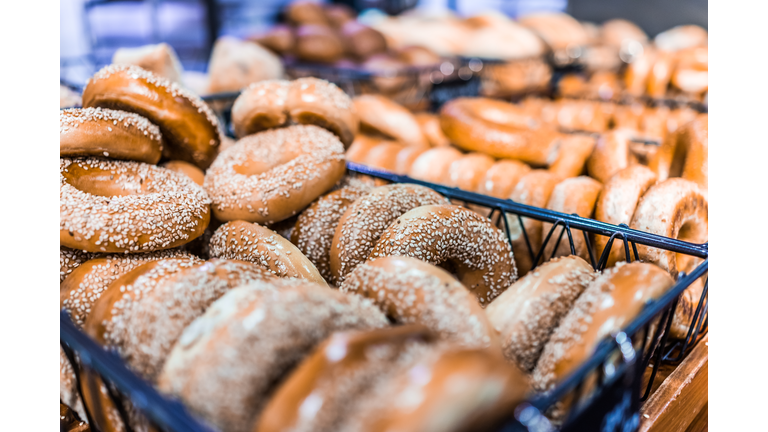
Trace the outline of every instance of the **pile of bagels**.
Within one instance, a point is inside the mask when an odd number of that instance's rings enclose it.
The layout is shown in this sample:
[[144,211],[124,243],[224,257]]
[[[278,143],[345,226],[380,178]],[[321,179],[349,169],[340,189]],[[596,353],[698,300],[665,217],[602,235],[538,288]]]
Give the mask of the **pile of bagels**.
[[[509,217],[518,231],[512,242],[481,210],[458,206],[432,189],[413,184],[389,184],[346,173],[345,163],[363,132],[386,127],[365,116],[365,100],[353,100],[333,84],[313,78],[264,81],[249,85],[234,102],[232,120],[237,142],[225,139],[219,119],[197,95],[140,67],[111,65],[94,74],[83,90],[82,107],[60,111],[60,304],[77,326],[107,349],[117,353],[129,368],[168,397],[178,399],[201,420],[221,431],[358,430],[451,431],[493,428],[503,423],[532,392],[547,392],[582,363],[603,338],[630,322],[647,302],[664,293],[692,261],[656,249],[639,247],[642,262],[624,263],[621,254],[600,274],[583,259],[585,244],[577,242],[577,256],[559,247],[534,272],[529,252],[519,248],[521,231],[547,233],[546,224]],[[646,231],[693,240],[706,233],[706,193],[687,179],[669,179],[656,184],[657,174],[635,163],[619,170],[604,184],[585,176],[563,177],[525,164],[564,150],[533,129],[507,145],[505,159],[491,162],[499,182],[506,182],[521,202],[589,216],[602,205],[611,223],[629,223]],[[99,431],[150,430],[152,425],[128,397],[112,397],[109,384],[91,370],[72,364],[61,349],[60,362],[62,417],[72,431],[87,421]],[[407,148],[428,149],[436,138],[459,144],[445,123],[442,117],[425,116],[433,135],[393,125],[394,132]],[[682,327],[686,316],[674,317]],[[556,422],[563,413],[549,413]]]

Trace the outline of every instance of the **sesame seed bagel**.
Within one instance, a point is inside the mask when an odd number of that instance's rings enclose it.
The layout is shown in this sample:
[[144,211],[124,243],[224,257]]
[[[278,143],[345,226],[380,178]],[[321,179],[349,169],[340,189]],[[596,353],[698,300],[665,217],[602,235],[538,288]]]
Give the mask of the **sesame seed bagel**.
[[83,263],[99,255],[79,250],[71,249],[60,245],[60,283],[64,281],[69,274]]
[[475,297],[459,282],[444,270],[417,259],[405,256],[390,256],[370,260],[358,266],[346,278],[340,288],[341,292],[352,292],[371,299],[394,322],[400,324],[422,324],[442,337],[463,346],[483,348],[492,347],[499,350],[499,342],[494,330]]
[[156,75],[137,66],[119,65],[109,65],[97,72],[88,82],[83,92],[83,107],[98,107],[133,112],[142,116],[159,127],[164,140],[163,155],[168,159],[180,159],[194,164],[203,169],[207,168],[215,158],[221,139],[220,125],[218,119],[211,109],[200,98],[174,82]]
[[[629,225],[641,196],[657,181],[657,175],[647,167],[640,165],[632,165],[617,172],[605,183],[596,204],[595,213],[595,220],[615,225],[624,224]],[[611,267],[617,262],[627,260],[621,237],[616,236],[605,267]],[[595,240],[596,257],[599,258],[607,245],[609,237],[596,235]]]
[[447,204],[448,200],[433,190],[425,187],[411,184],[394,184],[376,188],[357,200],[349,207],[341,218],[334,234],[330,254],[330,264],[331,272],[336,283],[341,283],[347,275],[358,265],[366,261],[382,233],[401,215],[412,209],[423,205],[440,204]]
[[370,254],[370,258],[398,255],[413,257],[434,265],[446,265],[454,271],[458,278],[476,297],[483,307],[487,305],[517,279],[517,271],[512,251],[504,233],[487,219],[468,209],[452,205],[425,205],[413,209],[402,215],[383,232]]
[[[629,227],[638,230],[699,244],[708,241],[708,198],[696,183],[680,178],[672,178],[653,186],[641,197],[633,216]],[[693,257],[638,244],[639,259],[656,264],[667,271],[675,278],[680,271],[691,271],[697,259]]]
[[411,146],[424,147],[430,147],[429,143],[414,115],[408,110],[385,96],[369,94],[355,97],[353,103],[360,120],[360,127],[365,133],[372,132]]
[[555,162],[560,144],[560,134],[527,115],[519,108],[511,104],[486,98],[457,98],[445,104],[440,113],[442,130],[451,142],[466,151],[477,151],[496,158],[512,158],[538,166],[547,166]]
[[387,326],[387,319],[370,301],[305,281],[280,279],[271,281],[255,282],[231,290],[211,305],[205,313],[186,328],[167,360],[158,381],[160,390],[181,399],[191,410],[220,430],[236,432],[246,432],[252,429],[260,413],[281,380],[317,345],[335,331],[380,328]]
[[344,149],[336,136],[320,127],[309,125],[296,125],[285,128],[270,130],[247,136],[220,154],[206,173],[205,188],[213,201],[212,209],[216,218],[223,221],[244,220],[251,222],[268,223],[279,222],[297,213],[320,195],[330,189],[343,177],[345,170]]
[[330,266],[330,254],[333,238],[340,220],[346,210],[356,200],[370,191],[371,187],[358,181],[355,185],[346,186],[320,197],[308,208],[301,213],[291,234],[291,241],[315,266],[323,278],[331,283],[335,283]]
[[236,136],[241,138],[265,130],[295,124],[315,125],[327,129],[336,134],[345,147],[349,147],[358,131],[358,119],[351,99],[333,83],[312,77],[292,81],[280,80],[268,80],[254,83],[244,90],[235,101],[232,110],[232,120]]
[[503,353],[507,359],[513,362],[526,372],[531,372],[551,334],[585,288],[594,280],[597,275],[589,264],[579,257],[573,255],[553,259],[543,264],[517,281],[492,302],[485,310],[488,319],[500,334]]
[[184,258],[194,261],[198,260],[188,253],[175,249],[141,254],[110,254],[95,258],[85,262],[76,269],[72,271],[60,285],[60,309],[66,309],[75,325],[79,327],[83,326],[95,303],[109,286],[113,282],[125,274],[148,262],[174,258]]
[[507,363],[501,355],[489,350],[463,348],[442,344],[438,344],[398,371],[391,379],[383,380],[368,392],[338,430],[340,432],[353,432],[357,431],[378,432],[392,431],[405,432],[462,432],[484,430],[499,430],[502,422],[507,421],[517,405],[525,399],[530,387],[528,378],[516,367]]
[[367,395],[371,388],[377,384],[389,379],[405,366],[411,364],[427,351],[434,338],[425,327],[417,325],[407,325],[374,330],[339,332],[333,334],[297,367],[269,400],[253,432],[276,432],[290,430],[296,432],[329,432],[336,431],[347,415],[355,410],[356,403]]
[[241,221],[234,221],[221,225],[211,238],[209,253],[212,258],[235,259],[250,262],[262,266],[276,276],[283,278],[299,278],[325,285],[325,281],[310,260],[298,249],[286,239],[273,231],[260,225]]
[[80,396],[77,384],[77,380],[72,366],[60,345],[60,401],[77,413],[79,417],[87,422],[87,416],[86,416],[82,400]]
[[[603,187],[601,183],[587,176],[580,176],[566,179],[557,184],[552,191],[546,207],[547,209],[567,214],[574,214],[587,218],[591,217],[598,197]],[[554,253],[554,257],[571,255],[568,233],[564,233],[559,245],[557,245],[557,237],[562,229],[560,224],[555,230],[544,250],[544,260],[549,259]],[[576,255],[586,259],[590,259],[588,248],[584,238],[584,234],[581,230],[571,229],[572,238]],[[542,223],[542,236],[546,236],[554,224],[550,223]]]
[[210,200],[203,189],[188,178],[177,173],[152,165],[136,162],[61,158],[60,163],[60,245],[92,252],[146,252],[173,248],[189,242],[202,234],[210,220]]
[[160,159],[163,147],[163,141],[160,129],[145,118],[133,113],[117,110],[97,108],[75,108],[60,111],[60,157],[108,157],[112,159],[132,160],[152,164],[156,164]]
[[161,167],[183,174],[188,177],[200,186],[204,185],[205,174],[201,169],[194,165],[184,161],[176,160],[161,163]]
[[630,264],[620,263],[605,272],[594,280],[578,298],[571,309],[552,334],[539,359],[532,375],[534,389],[540,392],[548,391],[582,364],[605,337],[627,325],[642,309],[648,301],[658,297],[674,284],[673,279],[664,271],[658,267],[648,263],[635,262]]

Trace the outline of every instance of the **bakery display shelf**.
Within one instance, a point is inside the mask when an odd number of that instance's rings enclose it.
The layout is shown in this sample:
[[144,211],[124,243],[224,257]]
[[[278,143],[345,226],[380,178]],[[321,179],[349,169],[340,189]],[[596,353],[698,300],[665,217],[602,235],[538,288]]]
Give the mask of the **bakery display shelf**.
[[[675,285],[657,300],[650,302],[630,324],[598,345],[590,358],[546,395],[535,395],[517,408],[500,430],[543,432],[555,429],[543,414],[560,401],[569,400],[569,408],[562,430],[636,430],[640,426],[641,400],[647,398],[656,383],[679,361],[685,366],[691,347],[696,352],[702,345],[699,339],[707,338],[707,293],[706,284],[685,341],[672,341],[667,337],[679,298],[690,285],[700,278],[706,278],[708,267],[708,244],[695,244],[631,229],[625,225],[616,226],[577,216],[565,214],[426,182],[348,162],[348,172],[398,183],[413,183],[432,188],[458,204],[486,208],[489,217],[503,229],[511,243],[510,225],[518,222],[535,266],[548,259],[542,252],[548,243],[566,241],[574,253],[573,230],[580,230],[588,247],[591,264],[596,269],[604,268],[608,253],[596,256],[592,249],[589,234],[609,237],[608,251],[614,241],[622,241],[627,261],[638,260],[637,243],[703,259],[702,263],[688,274],[680,274]],[[60,342],[71,364],[94,370],[108,383],[109,394],[117,407],[123,407],[119,399],[126,398],[154,424],[164,431],[213,431],[177,401],[169,399],[131,371],[117,354],[106,350],[73,325],[66,312],[61,311]],[[552,224],[539,251],[533,251],[521,218],[530,218]],[[656,390],[643,408],[648,411],[658,398]],[[126,425],[127,413],[121,409],[121,415]]]

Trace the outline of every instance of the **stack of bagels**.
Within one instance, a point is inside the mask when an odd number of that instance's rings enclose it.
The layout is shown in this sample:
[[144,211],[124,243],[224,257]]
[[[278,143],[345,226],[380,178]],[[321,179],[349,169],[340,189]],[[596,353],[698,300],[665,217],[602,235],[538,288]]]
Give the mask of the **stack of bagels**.
[[[378,122],[365,111],[392,107],[379,98],[352,100],[335,85],[313,78],[265,81],[249,85],[234,103],[232,117],[237,141],[227,144],[218,119],[201,99],[178,85],[136,66],[111,65],[94,74],[83,91],[83,108],[62,110],[60,116],[60,306],[85,333],[122,358],[131,370],[169,397],[176,398],[207,423],[223,431],[357,430],[452,431],[492,428],[503,422],[532,391],[546,392],[581,363],[603,337],[632,320],[647,301],[658,298],[691,263],[652,248],[641,248],[642,263],[620,263],[600,274],[569,251],[553,251],[555,258],[518,280],[533,265],[492,221],[474,210],[455,205],[432,189],[412,184],[381,185],[369,178],[346,175],[345,163],[361,130],[389,134],[421,158],[431,148],[453,150],[445,141],[456,142],[436,115],[417,120],[410,114]],[[512,159],[491,162],[496,178],[523,201],[534,195],[559,211],[589,215],[604,194],[622,205],[609,204],[606,218],[623,218],[631,205],[631,225],[673,237],[706,236],[706,194],[685,179],[672,179],[656,184],[639,174],[616,174],[616,192],[588,177],[563,178]],[[111,398],[109,387],[94,371],[72,364],[61,350],[61,402],[73,410],[65,415],[68,427],[82,427],[83,420],[99,431],[148,430],[153,427],[128,398]],[[550,130],[531,130],[512,151],[520,152],[520,160],[549,160],[548,150],[527,150],[525,143],[546,143]],[[468,162],[455,175],[467,183],[470,170]],[[688,140],[699,139],[705,128],[690,131]],[[660,223],[660,207],[672,225]],[[614,302],[608,311],[594,306]]]

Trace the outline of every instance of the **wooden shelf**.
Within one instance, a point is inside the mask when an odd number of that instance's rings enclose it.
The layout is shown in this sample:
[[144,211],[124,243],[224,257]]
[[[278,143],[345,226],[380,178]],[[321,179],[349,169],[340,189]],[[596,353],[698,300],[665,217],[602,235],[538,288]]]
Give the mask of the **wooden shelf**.
[[[701,339],[693,349],[679,365],[661,365],[653,384],[651,395],[641,408],[640,432],[699,432],[708,430],[708,335]],[[650,367],[646,372],[646,377],[650,375]]]

